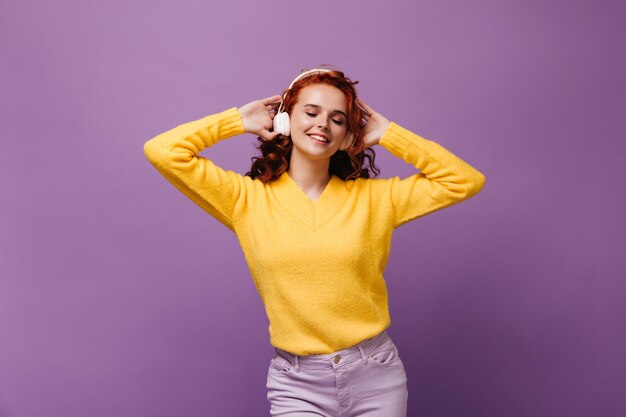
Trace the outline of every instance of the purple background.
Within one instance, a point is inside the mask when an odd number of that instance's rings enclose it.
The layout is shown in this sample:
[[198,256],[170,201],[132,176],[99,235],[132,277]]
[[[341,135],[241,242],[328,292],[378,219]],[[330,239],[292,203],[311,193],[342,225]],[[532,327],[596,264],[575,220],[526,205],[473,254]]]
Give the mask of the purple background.
[[[437,1],[394,2],[348,1],[213,2],[205,1],[4,1],[0,5],[1,64],[0,233],[0,417],[269,416],[265,380],[271,352],[265,314],[235,236],[164,180],[143,155],[143,144],[150,138],[181,123],[281,92],[302,69],[333,63],[357,81],[362,99],[390,119],[446,147],[486,174],[487,184],[477,197],[405,225],[396,231],[386,274],[390,295],[391,334],[400,350],[409,378],[409,415],[433,417],[626,416],[626,262],[626,198],[625,11],[624,1]],[[224,167],[244,173],[254,152],[254,137],[243,134],[204,153]],[[416,170],[377,147],[383,177],[409,175]]]

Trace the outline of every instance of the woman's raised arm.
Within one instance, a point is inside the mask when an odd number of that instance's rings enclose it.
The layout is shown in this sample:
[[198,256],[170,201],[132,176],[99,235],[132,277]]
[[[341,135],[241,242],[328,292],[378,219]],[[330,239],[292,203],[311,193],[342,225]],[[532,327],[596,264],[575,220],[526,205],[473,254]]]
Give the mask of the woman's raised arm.
[[198,155],[202,150],[230,137],[247,132],[270,138],[274,135],[265,129],[272,124],[271,110],[280,99],[280,96],[273,96],[265,99],[254,101],[243,106],[239,109],[234,107],[219,113],[207,116],[195,121],[189,122],[162,133],[145,143],[144,152],[149,160],[168,181],[203,209],[232,230],[236,204],[245,194],[245,182],[250,179],[232,171],[224,170],[208,159]]
[[370,146],[379,144],[387,149],[394,155],[422,171],[404,179],[397,177],[389,179],[390,185],[390,196],[394,209],[396,227],[419,217],[467,199],[478,193],[485,185],[485,175],[437,143],[426,139],[388,120],[361,101],[361,106],[366,110],[364,131],[366,144]]

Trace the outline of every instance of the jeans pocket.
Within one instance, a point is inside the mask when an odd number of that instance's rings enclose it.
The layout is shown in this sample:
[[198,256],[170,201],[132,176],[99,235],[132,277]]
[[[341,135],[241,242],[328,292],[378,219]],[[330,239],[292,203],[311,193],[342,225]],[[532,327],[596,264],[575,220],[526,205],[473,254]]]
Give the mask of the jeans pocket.
[[380,406],[380,401],[384,401],[390,407],[397,407],[403,404],[406,408],[407,394],[407,376],[397,348],[392,342],[386,341],[381,345],[373,348],[370,352],[366,352],[367,362],[361,360],[349,371],[352,383],[350,389],[351,397],[360,400],[371,401],[373,405]]
[[387,341],[380,346],[376,347],[373,351],[368,354],[368,360],[375,364],[382,365],[393,365],[401,362],[397,348],[393,342]]
[[287,373],[291,370],[292,366],[291,362],[290,362],[285,358],[277,354],[271,359],[269,368],[269,372],[276,373]]

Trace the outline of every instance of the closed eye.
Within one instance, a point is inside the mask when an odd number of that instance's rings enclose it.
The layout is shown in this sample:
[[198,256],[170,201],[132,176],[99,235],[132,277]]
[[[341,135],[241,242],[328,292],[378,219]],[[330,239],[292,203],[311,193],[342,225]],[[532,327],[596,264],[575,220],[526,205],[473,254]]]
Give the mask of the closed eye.
[[[339,126],[343,125],[343,121],[339,120],[332,119],[332,120],[335,124]],[[307,115],[311,117],[315,117],[318,115],[316,114],[306,112]]]

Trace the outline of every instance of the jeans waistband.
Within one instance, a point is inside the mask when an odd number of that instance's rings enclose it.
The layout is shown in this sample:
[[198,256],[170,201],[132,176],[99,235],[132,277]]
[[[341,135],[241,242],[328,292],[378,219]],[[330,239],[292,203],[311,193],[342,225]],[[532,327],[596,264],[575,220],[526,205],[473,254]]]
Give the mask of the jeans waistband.
[[373,337],[365,340],[355,345],[329,354],[307,355],[297,355],[275,347],[275,354],[289,361],[298,371],[301,367],[307,369],[330,369],[345,365],[360,360],[365,360],[367,363],[367,358],[375,349],[384,344],[394,344],[385,330]]

